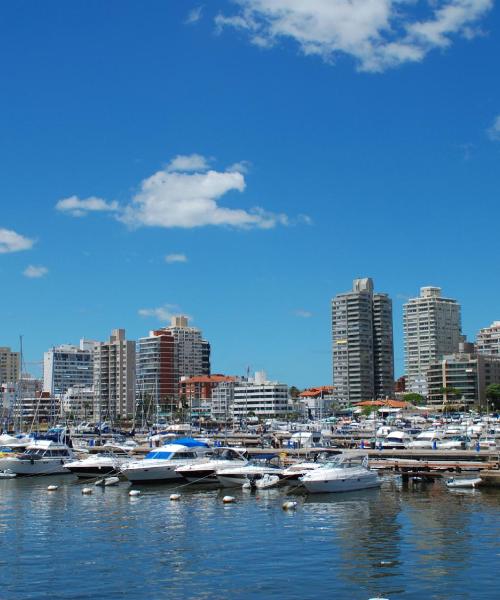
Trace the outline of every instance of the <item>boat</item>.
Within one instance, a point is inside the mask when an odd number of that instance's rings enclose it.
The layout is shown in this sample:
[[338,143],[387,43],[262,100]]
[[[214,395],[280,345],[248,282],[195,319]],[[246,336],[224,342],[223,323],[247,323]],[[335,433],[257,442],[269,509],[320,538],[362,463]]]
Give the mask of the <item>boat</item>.
[[182,475],[176,471],[179,467],[185,467],[194,463],[200,463],[206,460],[206,452],[209,448],[206,444],[190,447],[186,445],[174,443],[176,444],[167,444],[159,448],[152,449],[143,459],[130,462],[122,469],[123,476],[130,481],[135,482],[157,482],[161,481],[166,482],[182,480]]
[[299,479],[309,493],[325,493],[344,492],[379,487],[380,483],[377,473],[368,467],[368,455],[356,453],[343,453],[330,462],[326,463],[317,469],[309,472]]
[[268,489],[277,486],[281,481],[279,475],[268,474],[264,474],[261,478],[253,480],[249,480],[242,485],[243,489]]
[[428,430],[420,433],[413,441],[408,444],[408,448],[413,449],[426,449],[437,448],[438,443],[442,440],[444,436],[444,432],[439,431],[435,430]]
[[119,472],[125,464],[131,461],[131,455],[119,447],[106,445],[102,447],[102,451],[80,460],[73,461],[65,465],[70,472],[80,478],[92,478]]
[[241,487],[247,483],[252,487],[257,487],[256,482],[265,476],[270,475],[280,477],[284,470],[270,464],[260,464],[256,462],[250,462],[242,466],[233,467],[227,468],[217,469],[216,476],[219,483],[224,487]]
[[241,449],[226,447],[220,447],[214,449],[213,453],[210,460],[183,466],[176,469],[176,472],[189,482],[202,484],[213,483],[218,483],[217,475],[217,471],[226,468],[232,468],[248,464],[247,454],[245,450]]
[[451,478],[446,481],[446,486],[450,488],[474,488],[481,484],[483,480],[479,477],[474,478]]
[[3,448],[9,449],[13,451],[20,451],[25,449],[29,445],[33,442],[33,438],[26,436],[22,435],[11,435],[6,433],[0,434],[0,446]]
[[411,440],[411,436],[407,432],[401,431],[393,431],[386,436],[382,443],[382,449],[403,449],[407,447]]
[[10,471],[5,470],[1,470],[3,471],[0,471],[0,479],[3,479],[14,478],[18,476],[14,473]]
[[41,475],[61,473],[69,473],[65,465],[74,459],[74,451],[65,444],[60,443],[49,440],[32,440],[24,452],[13,456],[5,457],[0,459],[0,470],[6,471],[19,475]]
[[301,477],[307,473],[311,471],[315,470],[322,466],[322,463],[318,462],[302,462],[291,465],[284,470],[282,476],[283,480],[293,481],[297,481]]

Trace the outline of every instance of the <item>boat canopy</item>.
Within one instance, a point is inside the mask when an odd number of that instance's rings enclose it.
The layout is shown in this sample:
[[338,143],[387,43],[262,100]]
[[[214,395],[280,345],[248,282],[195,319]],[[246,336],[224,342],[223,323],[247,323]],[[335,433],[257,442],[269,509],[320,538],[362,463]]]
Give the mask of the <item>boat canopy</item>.
[[175,440],[175,443],[181,445],[185,446],[189,448],[197,447],[201,447],[208,448],[209,446],[207,443],[190,437],[187,437]]

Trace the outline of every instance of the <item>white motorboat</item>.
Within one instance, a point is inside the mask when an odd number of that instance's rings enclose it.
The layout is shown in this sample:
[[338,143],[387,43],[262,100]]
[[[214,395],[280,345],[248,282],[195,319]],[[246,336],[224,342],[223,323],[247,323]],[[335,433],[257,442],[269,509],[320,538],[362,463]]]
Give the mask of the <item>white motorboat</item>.
[[111,446],[103,446],[102,451],[96,454],[91,455],[81,460],[73,461],[65,465],[67,470],[81,478],[92,478],[119,472],[125,464],[131,461],[131,455],[123,450],[119,447]]
[[206,449],[199,447],[190,447],[179,444],[167,444],[161,447],[153,449],[146,455],[144,459],[130,462],[122,469],[122,473],[129,481],[136,482],[145,482],[174,481],[182,479],[182,475],[176,471],[178,468],[200,463],[206,461]]
[[437,449],[438,442],[442,440],[444,436],[444,432],[435,430],[427,430],[420,433],[413,441],[409,443],[408,448],[413,449],[428,449],[436,447]]
[[240,449],[225,447],[215,448],[210,460],[183,466],[176,469],[176,472],[189,482],[202,484],[213,483],[218,483],[217,475],[217,471],[226,468],[233,468],[248,464],[248,459],[244,449]]
[[18,475],[41,475],[61,473],[70,473],[66,468],[66,464],[74,459],[74,454],[71,448],[66,445],[48,440],[38,440],[30,442],[23,454],[16,454],[11,457],[5,457],[0,459],[0,469]]
[[27,436],[21,435],[16,436],[5,433],[0,435],[0,447],[4,447],[9,448],[12,450],[16,450],[20,451],[25,449],[29,445],[33,442],[33,438]]
[[216,474],[218,482],[224,487],[241,487],[248,482],[252,488],[255,483],[266,475],[281,476],[284,470],[271,465],[259,464],[251,462],[243,466],[228,468],[217,469]]
[[351,453],[344,453],[335,458],[332,462],[326,463],[319,468],[304,475],[300,480],[306,488],[309,493],[323,493],[344,492],[379,487],[380,483],[378,476],[376,472],[368,468],[368,456],[363,454]]
[[411,441],[411,436],[407,432],[401,431],[393,431],[386,436],[382,443],[382,449],[403,449],[407,447]]

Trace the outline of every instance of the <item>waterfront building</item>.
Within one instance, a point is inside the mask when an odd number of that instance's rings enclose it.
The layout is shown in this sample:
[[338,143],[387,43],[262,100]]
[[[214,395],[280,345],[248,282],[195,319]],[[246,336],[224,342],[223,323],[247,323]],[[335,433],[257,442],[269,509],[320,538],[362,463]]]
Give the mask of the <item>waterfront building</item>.
[[133,417],[135,405],[136,365],[136,346],[135,341],[126,340],[125,329],[113,329],[109,341],[96,343],[93,350],[93,361],[94,413],[95,417],[102,420]]
[[243,382],[247,381],[247,378],[237,377],[228,378],[225,380],[221,381],[212,389],[211,410],[211,418],[214,420],[227,422],[233,414],[234,396],[236,386]]
[[489,385],[495,383],[500,383],[500,356],[485,355],[475,352],[472,344],[461,343],[459,352],[444,356],[441,360],[433,362],[429,365],[427,372],[428,396],[428,404],[432,405],[460,407],[471,407],[486,408],[486,390]]
[[476,349],[478,353],[489,355],[500,356],[500,321],[494,321],[491,326],[483,328],[478,332],[476,340]]
[[442,297],[440,287],[421,287],[419,297],[410,299],[404,304],[403,311],[404,340],[405,352],[405,365],[407,380],[406,390],[412,392],[427,396],[428,390],[426,374],[430,364],[440,360],[446,355],[458,352],[459,344],[463,339],[461,331],[461,309],[456,300]]
[[94,414],[94,387],[74,386],[67,390],[62,397],[61,402],[62,411],[64,416],[71,419],[83,421],[88,421],[99,418],[98,414]]
[[233,412],[234,419],[244,419],[250,416],[263,417],[282,417],[291,411],[292,405],[288,385],[282,383],[270,381],[267,378],[265,372],[256,372],[254,377],[237,383],[234,387]]
[[392,318],[392,301],[387,294],[374,292],[372,278],[354,279],[352,291],[336,295],[332,301],[332,335],[333,383],[339,403],[346,405],[350,403],[373,398],[384,398],[392,395],[394,387],[393,331]]
[[[0,385],[0,390],[1,398],[0,405],[4,417],[13,416],[16,405],[22,403],[22,398],[33,398],[37,396],[41,393],[43,386],[42,380],[34,377],[24,372],[21,379],[21,376],[18,381],[5,382]],[[20,414],[19,408],[15,414]]]
[[182,377],[192,377],[210,374],[210,345],[203,337],[200,329],[189,326],[187,317],[181,316],[172,317],[171,326],[151,331],[148,337],[139,339],[137,351],[137,395],[138,401],[145,413],[150,413],[153,406],[155,412],[171,413],[180,408],[180,381]]
[[11,382],[17,382],[20,374],[20,353],[11,351],[11,347],[0,347],[0,384]]
[[32,426],[36,429],[40,423],[55,424],[61,415],[61,399],[45,391],[38,391],[36,394],[19,397],[12,407],[11,416],[14,422],[20,423],[20,428],[22,428],[23,424]]
[[[212,408],[214,390],[222,383],[234,383],[237,378],[233,376],[227,376],[218,374],[190,377],[182,377],[180,381],[180,389],[181,401],[186,404],[190,411],[191,416],[202,416],[207,418],[212,417],[213,413]],[[218,396],[217,400],[221,401],[221,396]]]
[[48,392],[52,395],[61,396],[70,388],[76,386],[92,386],[93,382],[93,349],[98,342],[82,339],[79,346],[71,345],[67,344],[53,347],[44,354],[44,391]]
[[332,414],[336,403],[335,388],[332,386],[321,386],[307,389],[300,393],[299,397],[302,405],[302,411],[309,419],[321,419]]

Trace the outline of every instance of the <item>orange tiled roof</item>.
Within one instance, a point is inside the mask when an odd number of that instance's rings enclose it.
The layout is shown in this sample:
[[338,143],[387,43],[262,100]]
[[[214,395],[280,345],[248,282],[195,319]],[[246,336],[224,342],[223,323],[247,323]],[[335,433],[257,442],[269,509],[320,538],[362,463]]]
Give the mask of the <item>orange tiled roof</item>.
[[386,406],[392,408],[406,408],[412,406],[410,403],[403,401],[389,399],[387,400],[371,400],[355,403],[355,406]]
[[333,392],[334,388],[333,386],[318,386],[320,387],[316,387],[310,388],[300,393],[300,397],[315,397],[320,396],[322,392],[330,393]]

